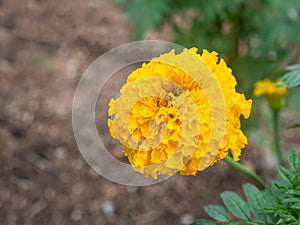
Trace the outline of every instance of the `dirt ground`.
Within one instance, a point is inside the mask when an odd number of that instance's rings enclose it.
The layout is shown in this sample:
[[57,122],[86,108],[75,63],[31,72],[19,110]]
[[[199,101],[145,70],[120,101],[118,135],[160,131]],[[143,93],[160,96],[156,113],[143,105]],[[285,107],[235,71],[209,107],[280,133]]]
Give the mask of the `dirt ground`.
[[[178,225],[189,224],[194,219],[207,216],[203,209],[203,205],[220,203],[219,193],[225,190],[235,190],[240,192],[242,183],[248,181],[221,162],[194,177],[185,177],[177,175],[166,181],[155,185],[144,187],[128,187],[110,182],[97,174],[83,159],[79,152],[74,139],[72,128],[72,102],[76,86],[85,69],[99,56],[109,49],[134,40],[134,30],[120,9],[110,0],[59,0],[0,0],[0,179],[0,225],[65,225],[69,224],[92,225],[114,224],[123,225],[133,224],[146,225],[154,224],[159,225],[171,224]],[[250,168],[254,168],[251,147],[247,147],[243,160]],[[160,37],[158,33],[152,37]],[[287,134],[287,138],[292,136]]]

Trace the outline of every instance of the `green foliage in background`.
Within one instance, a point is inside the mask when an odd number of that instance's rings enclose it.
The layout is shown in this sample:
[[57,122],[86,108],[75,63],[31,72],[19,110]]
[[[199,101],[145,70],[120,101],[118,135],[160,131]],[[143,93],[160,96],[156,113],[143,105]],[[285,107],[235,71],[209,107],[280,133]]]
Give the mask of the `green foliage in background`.
[[267,224],[286,225],[300,225],[300,166],[298,154],[294,148],[291,148],[288,156],[288,160],[290,168],[289,170],[281,166],[278,167],[278,173],[281,179],[277,182],[274,182],[264,190],[260,191],[257,187],[249,183],[243,184],[243,191],[246,198],[246,202],[238,195],[234,192],[226,191],[221,194],[221,197],[226,208],[220,205],[206,205],[204,208],[208,215],[214,219],[215,221],[200,219],[193,222],[192,225],[197,225],[234,224],[242,224],[263,225]]
[[299,85],[300,85],[300,64],[294,64],[296,65],[291,65],[286,67],[286,69],[288,72],[283,75],[281,79],[284,82],[279,86],[286,85],[290,88],[295,87]]
[[283,85],[287,85],[288,89],[288,108],[290,109],[298,112],[296,119],[297,120],[296,124],[290,125],[287,129],[295,128],[300,127],[300,106],[299,102],[300,90],[299,84],[300,86],[300,64],[293,64],[295,65],[290,65],[285,68],[287,72],[282,75],[280,80],[282,80],[282,84],[279,86]]
[[251,94],[254,82],[265,77],[271,77],[273,80],[281,74],[284,68],[283,63],[290,64],[295,63],[295,57],[299,52],[300,30],[300,21],[299,17],[300,9],[300,0],[290,0],[286,1],[278,0],[257,0],[253,1],[241,0],[212,0],[208,1],[202,0],[116,0],[117,3],[123,7],[128,16],[129,20],[135,24],[136,28],[137,39],[144,39],[147,29],[157,29],[163,25],[168,24],[173,28],[174,34],[174,41],[186,47],[198,46],[201,49],[205,48],[211,51],[215,50],[222,54],[233,68],[234,74],[238,75],[239,84],[245,93]]

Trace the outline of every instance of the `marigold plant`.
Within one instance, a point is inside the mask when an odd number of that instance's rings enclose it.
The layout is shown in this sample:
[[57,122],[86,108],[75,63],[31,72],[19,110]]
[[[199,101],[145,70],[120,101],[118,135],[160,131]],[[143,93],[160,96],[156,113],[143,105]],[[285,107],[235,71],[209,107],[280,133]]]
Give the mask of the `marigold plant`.
[[[112,136],[121,141],[123,152],[135,170],[147,176],[156,177],[161,174],[174,175],[177,171],[184,175],[192,175],[226,157],[230,148],[234,162],[240,159],[241,150],[247,143],[247,139],[241,129],[240,116],[249,117],[253,100],[246,100],[244,94],[237,93],[235,89],[237,83],[235,78],[223,59],[219,59],[217,53],[204,50],[202,54],[197,54],[198,48],[184,49],[179,55],[173,51],[163,54],[138,68],[129,75],[127,81],[120,90],[120,97],[110,100],[108,112],[109,116],[108,125]],[[189,55],[193,55],[204,64],[208,72],[203,79],[198,83],[184,68],[195,68],[195,61],[189,59]],[[225,121],[217,121],[224,124],[224,131],[221,135],[221,140],[214,140],[213,131],[219,129],[215,117],[221,113]],[[214,154],[206,149],[210,142],[217,142],[221,141]],[[224,110],[215,108],[213,102],[224,101]],[[217,88],[213,87],[213,81],[208,79],[210,75],[215,80]],[[205,90],[211,90],[213,99],[208,96]],[[130,112],[124,109],[130,105]],[[175,150],[181,144],[181,150]],[[126,129],[131,130],[129,135]],[[134,100],[134,104],[129,103]],[[220,93],[215,92],[219,89]],[[191,113],[195,110],[196,114]]]
[[275,148],[278,160],[280,164],[283,164],[283,157],[281,148],[280,144],[279,123],[280,116],[279,114],[280,110],[284,107],[285,103],[285,97],[287,93],[287,85],[284,85],[282,81],[273,82],[268,79],[264,79],[264,80],[257,81],[254,86],[254,96],[260,96],[265,95],[267,99],[269,106],[271,109],[273,114],[273,118],[274,136]]

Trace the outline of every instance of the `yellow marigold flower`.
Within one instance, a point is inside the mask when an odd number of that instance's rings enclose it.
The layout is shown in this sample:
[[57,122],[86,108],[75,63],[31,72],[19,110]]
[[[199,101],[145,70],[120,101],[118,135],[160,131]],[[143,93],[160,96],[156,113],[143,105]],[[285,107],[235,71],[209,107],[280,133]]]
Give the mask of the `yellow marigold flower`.
[[[193,175],[209,166],[226,157],[230,148],[234,161],[238,160],[242,149],[247,143],[247,139],[241,130],[240,116],[249,117],[252,105],[252,100],[246,100],[244,95],[236,92],[235,87],[237,83],[235,78],[223,59],[218,60],[218,53],[205,51],[200,55],[197,48],[190,48],[176,55],[174,50],[144,64],[129,75],[127,81],[120,90],[120,96],[116,99],[111,99],[108,112],[109,116],[108,125],[112,136],[120,141],[123,148],[123,152],[135,170],[147,176],[157,177],[157,175],[164,174],[172,175],[178,172],[184,175]],[[202,73],[198,80],[192,74]],[[224,128],[222,132],[222,124],[224,124]]]
[[285,100],[284,98],[287,93],[287,86],[278,87],[282,82],[283,81],[273,82],[268,79],[264,79],[259,81],[255,83],[254,88],[254,96],[257,96],[266,95],[270,108],[274,111],[279,111],[285,104]]
[[287,93],[287,86],[278,87],[276,87],[282,83],[282,81],[274,82],[268,79],[263,79],[265,80],[261,80],[255,83],[254,88],[254,96],[258,96],[257,97],[262,95],[273,96],[275,95],[280,96],[285,96]]

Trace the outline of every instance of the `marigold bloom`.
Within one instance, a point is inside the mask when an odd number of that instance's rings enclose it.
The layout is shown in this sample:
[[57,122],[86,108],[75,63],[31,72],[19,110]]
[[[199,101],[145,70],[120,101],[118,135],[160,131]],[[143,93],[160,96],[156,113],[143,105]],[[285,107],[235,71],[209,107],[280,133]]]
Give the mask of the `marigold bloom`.
[[[203,51],[202,55],[197,53],[198,49],[192,48],[179,54],[172,51],[153,59],[148,63],[144,63],[141,67],[131,73],[120,91],[120,98],[110,100],[108,113],[110,117],[108,124],[111,135],[115,138],[120,140],[123,148],[123,152],[135,170],[147,176],[151,175],[155,178],[160,174],[172,175],[177,172],[186,175],[194,175],[200,170],[226,157],[230,148],[234,161],[238,160],[242,149],[247,143],[247,139],[241,130],[240,116],[249,117],[252,105],[252,100],[246,100],[244,95],[236,92],[235,87],[237,83],[235,78],[223,59],[219,60],[216,52]],[[216,83],[221,93],[217,93],[208,77],[201,80],[200,85],[186,71],[191,71],[197,62],[190,59],[189,54],[196,56],[204,64]],[[210,142],[218,142],[211,135],[218,127],[214,128],[212,124],[216,122],[217,113],[223,114],[224,120],[224,131],[221,135],[220,145],[215,149],[215,153],[211,153],[206,149]],[[213,101],[224,100],[224,110],[215,108],[212,103],[208,101],[209,97],[204,90],[210,90],[214,97]],[[180,64],[189,69],[183,70],[175,66]],[[178,144],[181,148],[177,152]]]
[[258,96],[257,97],[262,95],[273,96],[285,96],[287,93],[287,86],[278,87],[282,82],[283,81],[273,82],[268,79],[263,79],[265,80],[261,80],[255,83],[254,88],[254,96]]
[[254,88],[254,96],[257,96],[266,95],[270,108],[274,111],[280,111],[280,110],[285,104],[285,100],[284,98],[287,93],[287,87],[286,85],[279,87],[278,87],[282,82],[283,81],[273,82],[268,79],[264,79],[259,81],[255,83]]

